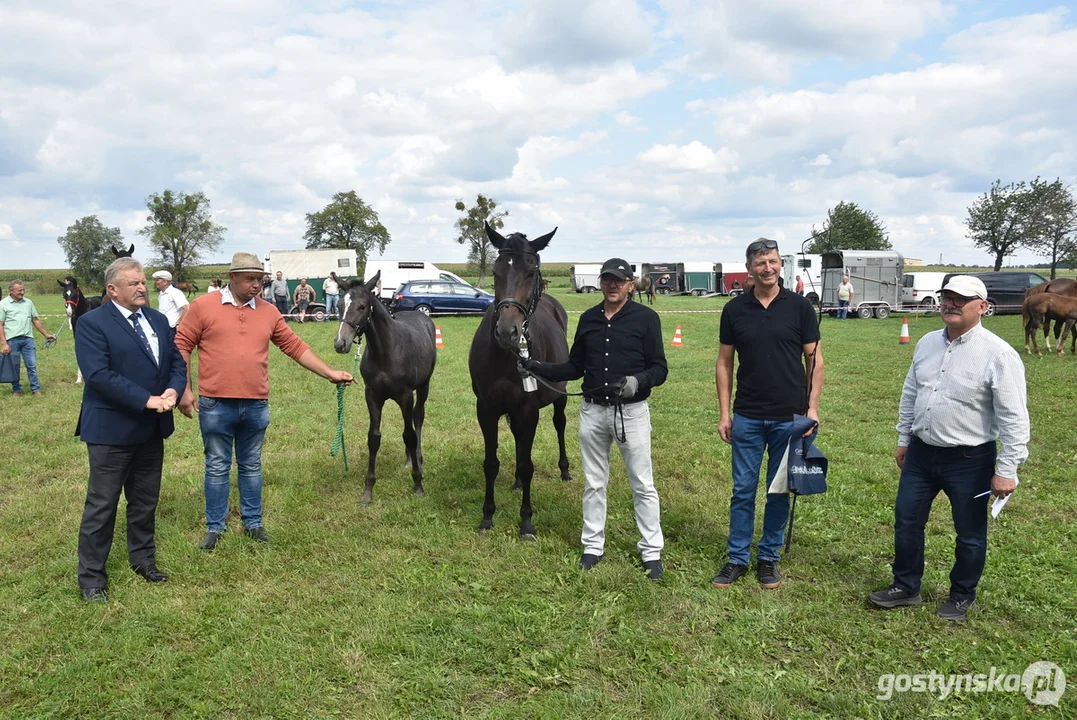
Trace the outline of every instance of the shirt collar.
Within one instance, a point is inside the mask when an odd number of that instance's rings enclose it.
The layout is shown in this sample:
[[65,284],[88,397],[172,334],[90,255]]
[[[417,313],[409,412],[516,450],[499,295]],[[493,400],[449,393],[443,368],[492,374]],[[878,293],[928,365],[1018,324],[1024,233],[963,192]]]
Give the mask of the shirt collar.
[[[230,286],[226,284],[220,289],[221,300],[221,304],[231,304],[239,308],[238,302],[234,298],[230,290]],[[256,310],[256,297],[252,296],[249,301],[244,304]]]
[[123,316],[126,320],[130,321],[131,316],[140,314],[139,309],[133,312],[121,306],[114,302],[116,308]]
[[954,342],[963,343],[976,334],[982,327],[982,323],[978,322],[975,326],[971,328],[960,336],[955,340],[951,340],[948,333],[949,327],[943,327],[943,337],[947,344]]

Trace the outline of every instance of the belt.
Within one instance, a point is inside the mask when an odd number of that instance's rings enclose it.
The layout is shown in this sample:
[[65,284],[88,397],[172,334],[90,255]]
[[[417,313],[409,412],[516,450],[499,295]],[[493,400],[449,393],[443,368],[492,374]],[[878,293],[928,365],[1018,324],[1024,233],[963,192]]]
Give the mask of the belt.
[[603,406],[611,406],[615,404],[616,400],[615,398],[597,397],[584,397],[585,402],[586,402]]

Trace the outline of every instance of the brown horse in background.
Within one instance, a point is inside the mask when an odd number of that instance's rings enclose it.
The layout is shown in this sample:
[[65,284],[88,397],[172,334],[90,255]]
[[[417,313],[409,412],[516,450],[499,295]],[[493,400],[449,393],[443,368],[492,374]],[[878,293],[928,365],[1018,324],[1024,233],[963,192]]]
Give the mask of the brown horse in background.
[[[1063,324],[1066,326],[1056,346],[1056,353],[1062,355],[1065,341],[1073,332],[1074,325],[1077,320],[1077,298],[1044,292],[1028,295],[1023,304],[1022,313],[1025,330],[1025,351],[1031,353],[1029,346],[1030,341],[1037,355],[1041,355],[1036,335],[1041,323],[1046,323],[1055,320],[1056,328]],[[1071,355],[1077,350],[1077,334],[1072,334]],[[1045,336],[1045,344],[1050,348]]]
[[[1077,297],[1077,280],[1070,278],[1056,278],[1056,279],[1044,282],[1029,289],[1024,293],[1026,299],[1033,295],[1046,292],[1072,297]],[[1056,321],[1054,334],[1056,342],[1058,341],[1063,327],[1063,323]],[[1045,344],[1048,339],[1051,323],[1048,319],[1043,325],[1044,338]]]
[[172,283],[176,288],[186,293],[187,297],[190,297],[192,293],[197,293],[199,290],[197,284],[192,281],[179,281]]
[[642,276],[634,281],[634,288],[638,301],[642,301],[643,294],[647,294],[649,304],[653,305],[656,295],[653,278],[649,276]]

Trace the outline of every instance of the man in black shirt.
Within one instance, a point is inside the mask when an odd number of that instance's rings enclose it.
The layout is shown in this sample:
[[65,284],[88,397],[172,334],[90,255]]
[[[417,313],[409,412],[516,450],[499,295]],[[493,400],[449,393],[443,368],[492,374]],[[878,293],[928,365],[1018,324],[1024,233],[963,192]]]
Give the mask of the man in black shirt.
[[[823,364],[818,326],[810,301],[780,285],[781,261],[776,241],[761,238],[748,246],[745,258],[753,288],[729,301],[723,310],[720,323],[720,348],[716,366],[716,387],[720,407],[719,436],[732,446],[732,490],[727,562],[712,582],[715,587],[726,588],[747,572],[754,533],[755,502],[764,447],[768,453],[767,485],[778,471],[792,427],[793,413],[801,414],[818,421],[818,406],[823,377]],[[777,588],[782,578],[777,563],[789,512],[789,494],[767,494],[762,535],[757,548],[757,580],[766,588]],[[733,382],[734,354],[739,356],[736,399],[730,412]]]
[[558,364],[524,360],[524,369],[549,380],[562,381],[583,378],[584,399],[580,406],[579,437],[586,484],[583,495],[583,519],[581,569],[589,570],[603,558],[604,550],[610,447],[615,440],[625,463],[633,496],[637,525],[642,537],[637,546],[649,579],[660,580],[664,572],[660,558],[664,542],[660,521],[660,504],[653,480],[648,399],[651,389],[664,383],[668,373],[659,317],[652,309],[630,300],[634,281],[629,263],[614,257],[603,264],[599,279],[605,300],[581,314],[568,362]]

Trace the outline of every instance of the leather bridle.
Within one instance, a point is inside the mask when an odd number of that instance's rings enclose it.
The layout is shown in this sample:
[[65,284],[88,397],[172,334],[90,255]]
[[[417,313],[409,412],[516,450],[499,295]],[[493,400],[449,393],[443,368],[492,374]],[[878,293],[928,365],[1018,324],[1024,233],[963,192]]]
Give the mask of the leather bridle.
[[528,327],[531,319],[538,306],[542,293],[541,261],[537,253],[532,251],[516,250],[505,250],[498,253],[503,254],[528,255],[534,256],[537,264],[534,284],[527,305],[513,298],[509,298],[498,301],[494,308],[495,321],[499,317],[500,311],[506,307],[512,307],[522,311],[524,318],[522,325],[524,338],[529,340]]

